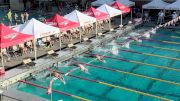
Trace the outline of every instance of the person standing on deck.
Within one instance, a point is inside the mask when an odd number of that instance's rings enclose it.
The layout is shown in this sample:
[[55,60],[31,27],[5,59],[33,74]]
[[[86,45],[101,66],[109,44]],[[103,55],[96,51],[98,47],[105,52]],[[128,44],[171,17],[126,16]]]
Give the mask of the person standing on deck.
[[25,22],[27,22],[29,18],[29,16],[28,12],[25,12],[24,15]]
[[14,13],[14,18],[16,26],[17,25],[17,21],[18,17],[17,13]]
[[164,12],[161,10],[158,14],[158,19],[157,24],[162,24],[164,21]]
[[21,13],[21,20],[23,24],[24,22],[24,15],[25,14]]
[[[173,12],[172,16],[172,20],[177,18],[178,16],[179,15],[175,12]],[[175,24],[172,25],[175,26]]]
[[7,14],[7,16],[9,21],[9,25],[12,25],[12,13],[10,8]]

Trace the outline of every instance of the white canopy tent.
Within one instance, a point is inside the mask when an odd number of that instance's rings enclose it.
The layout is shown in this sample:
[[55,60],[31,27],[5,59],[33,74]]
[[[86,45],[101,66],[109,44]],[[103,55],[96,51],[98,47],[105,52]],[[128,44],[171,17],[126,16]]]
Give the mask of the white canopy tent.
[[142,6],[143,9],[163,9],[168,5],[170,4],[168,3],[167,3],[161,0],[152,0],[152,1]]
[[136,5],[134,4],[136,3],[129,0],[117,0],[115,1],[119,2],[124,5],[130,7]]
[[[107,5],[108,4],[103,4],[103,5],[97,8],[97,10],[98,10],[105,13],[109,14],[110,18],[118,15],[121,15],[121,26],[122,24],[122,11],[116,9],[112,7]],[[109,26],[111,30],[111,25],[109,22]],[[111,21],[110,20],[110,22],[111,22]]]
[[82,26],[96,22],[96,19],[93,17],[88,16],[76,10],[75,10],[70,13],[64,16],[64,18],[65,18],[72,21],[77,22],[81,25],[79,26]]
[[[83,26],[94,23],[95,21],[96,23],[96,18],[89,16],[86,15],[76,10],[75,10],[70,13],[64,16],[64,18],[65,18],[72,21],[77,22],[81,25],[79,26]],[[82,36],[80,32],[80,43],[81,41],[81,36]]]
[[114,1],[114,0],[98,0],[91,3],[92,6],[100,6],[104,4],[110,5],[115,2]]
[[36,39],[48,36],[55,34],[61,33],[60,32],[59,28],[53,27],[45,24],[33,18],[32,19],[27,22],[28,23],[22,24],[14,28],[14,30],[19,31],[17,32],[25,33],[31,35],[33,35],[35,39],[34,40],[34,45],[35,55],[35,59],[37,59],[37,57],[36,50],[37,52],[36,45]]
[[122,11],[116,9],[106,4],[103,4],[103,5],[97,8],[97,10],[98,10],[105,13],[109,14],[110,17],[114,17],[115,16],[123,14],[122,13]]
[[180,0],[177,0],[177,1],[173,3],[166,6],[165,9],[168,10],[180,10]]
[[55,34],[60,33],[60,32],[59,28],[53,27],[45,24],[33,18],[32,19],[27,22],[28,23],[22,24],[14,28],[14,30],[19,31],[17,32],[25,33],[31,35],[33,35],[36,39],[48,36]]

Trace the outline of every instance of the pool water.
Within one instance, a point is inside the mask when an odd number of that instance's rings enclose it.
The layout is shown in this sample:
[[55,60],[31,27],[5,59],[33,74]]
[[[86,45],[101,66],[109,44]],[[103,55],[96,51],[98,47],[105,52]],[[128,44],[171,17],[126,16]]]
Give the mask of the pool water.
[[[56,80],[53,84],[53,89],[71,94],[76,96],[95,101],[153,101],[170,100],[179,101],[180,99],[180,44],[172,44],[156,42],[155,41],[143,40],[143,43],[132,42],[129,49],[125,48],[120,48],[118,55],[113,55],[109,52],[106,52],[113,46],[107,45],[104,47],[97,47],[93,50],[93,54],[99,54],[105,56],[109,56],[105,60],[106,62],[104,63],[97,61],[93,58],[87,57],[87,53],[77,57],[75,60],[85,63],[90,64],[89,66],[84,65],[89,69],[89,74],[77,70],[70,74],[80,77],[85,78],[83,79],[67,76],[65,78],[67,84],[63,85],[60,81]],[[26,84],[22,83],[18,83],[17,89],[21,91],[25,92],[45,98],[50,99],[51,96],[46,94],[46,90]],[[160,35],[162,36],[158,36],[155,35],[151,36],[152,39],[162,41],[170,41],[180,43],[180,38],[173,38],[170,36],[175,36],[180,37],[180,34],[166,30],[160,30],[156,33]],[[37,74],[38,80],[27,80],[30,82],[43,86],[48,87],[50,77],[47,78],[43,77],[50,72],[45,72]],[[53,92],[52,95],[53,101],[63,100],[64,101],[81,101],[76,97],[72,97],[63,95]],[[62,72],[66,72],[76,67],[72,66],[67,66],[67,63],[62,63],[55,69]],[[132,52],[128,52],[125,50],[130,50],[135,52],[144,53],[149,53],[148,55],[142,54],[137,54]],[[156,46],[162,48],[139,46],[140,44],[148,46]],[[115,42],[120,42],[123,40],[119,38]],[[155,81],[147,77],[157,78]],[[86,80],[88,79],[97,81],[95,82]],[[151,56],[150,54],[154,54],[158,56]],[[124,59],[127,61],[120,60],[118,58]],[[175,49],[173,50],[167,50],[169,49]],[[163,55],[165,57],[159,57]],[[139,75],[133,75],[137,73]],[[167,35],[163,37],[162,35]],[[117,45],[118,48],[121,47]]]

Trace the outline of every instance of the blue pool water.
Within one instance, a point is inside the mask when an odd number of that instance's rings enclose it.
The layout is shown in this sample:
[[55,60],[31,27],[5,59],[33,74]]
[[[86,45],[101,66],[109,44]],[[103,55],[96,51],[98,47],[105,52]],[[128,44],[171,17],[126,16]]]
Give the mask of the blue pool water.
[[[104,47],[96,47],[93,51],[94,54],[100,54],[104,56],[114,57],[114,59],[110,58],[105,58],[105,63],[97,61],[93,58],[85,57],[89,54],[84,54],[75,58],[76,61],[91,64],[91,66],[86,66],[88,69],[90,74],[85,73],[78,70],[72,73],[73,75],[84,78],[97,81],[97,83],[69,76],[64,77],[67,83],[68,84],[64,85],[59,81],[55,81],[53,85],[53,89],[64,92],[84,98],[95,101],[160,101],[164,98],[171,100],[179,101],[180,99],[180,66],[180,44],[172,44],[155,42],[153,41],[143,40],[143,42],[141,43],[134,42],[130,44],[130,49],[124,48],[120,48],[119,55],[113,55],[109,52],[105,51],[112,47],[111,45],[107,45]],[[16,87],[19,90],[25,92],[45,98],[50,99],[50,95],[46,95],[46,90],[26,84],[18,83]],[[170,36],[176,36],[180,37],[180,34],[166,30],[160,30],[157,34],[167,35],[169,36],[159,36],[153,35],[151,38],[155,40],[170,41],[178,43],[180,42],[180,38],[173,38]],[[46,78],[44,77],[49,71],[37,74],[38,80],[27,80],[30,82],[43,86],[48,87],[49,82],[51,77]],[[72,97],[63,95],[53,92],[52,95],[53,101],[63,100],[64,101],[81,101],[76,97]],[[76,67],[71,66],[67,66],[67,63],[63,63],[55,69],[62,72],[66,72]],[[124,50],[129,50],[142,53],[154,54],[159,56],[153,56],[149,55],[132,53],[133,52],[121,51]],[[157,78],[158,80],[154,80],[146,78],[141,75],[148,77]],[[96,67],[99,66],[114,69],[110,70]],[[155,47],[151,47],[139,46],[139,44],[150,46],[157,46]],[[125,61],[119,60],[116,58],[123,58],[129,61]],[[115,42],[120,42],[123,40],[119,38]],[[134,75],[132,74],[137,74],[141,76]],[[173,50],[167,50],[169,49],[175,49]],[[163,55],[165,57],[159,57]],[[121,47],[117,45],[116,47]],[[117,70],[117,72],[112,70]],[[170,81],[170,83],[165,82]],[[166,81],[161,81],[160,80],[164,80]]]

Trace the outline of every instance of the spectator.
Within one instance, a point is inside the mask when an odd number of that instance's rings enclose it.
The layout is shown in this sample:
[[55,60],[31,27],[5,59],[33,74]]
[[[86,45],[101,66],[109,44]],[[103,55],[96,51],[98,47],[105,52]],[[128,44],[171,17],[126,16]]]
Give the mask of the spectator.
[[23,24],[24,22],[24,15],[25,14],[21,13],[21,20]]
[[9,25],[12,25],[12,13],[10,8],[7,14],[7,16],[9,21]]
[[[178,16],[179,15],[175,12],[173,12],[172,16],[172,20],[177,18]],[[175,26],[175,22],[174,24],[171,25]]]
[[176,17],[178,16],[176,12],[173,12],[172,17],[172,19],[178,18]]
[[25,22],[27,22],[29,18],[29,16],[28,12],[25,12],[24,14],[24,18]]
[[164,17],[165,15],[163,11],[161,10],[158,14],[158,19],[157,24],[162,24],[164,21]]
[[14,18],[16,26],[17,25],[17,21],[18,17],[17,13],[14,13]]

